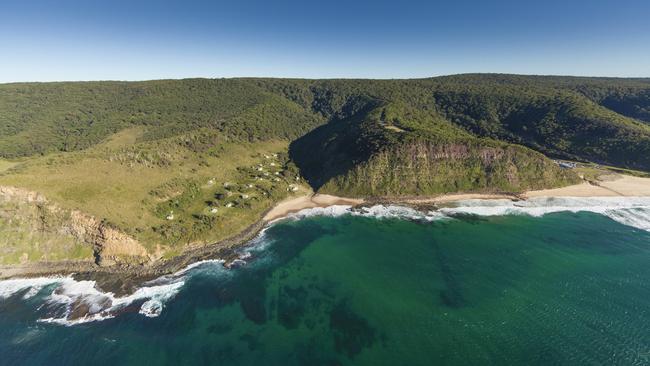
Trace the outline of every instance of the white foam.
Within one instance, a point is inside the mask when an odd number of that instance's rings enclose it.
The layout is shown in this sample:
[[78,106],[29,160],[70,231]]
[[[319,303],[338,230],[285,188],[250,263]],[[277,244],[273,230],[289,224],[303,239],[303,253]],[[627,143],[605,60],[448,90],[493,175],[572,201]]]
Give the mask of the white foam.
[[97,313],[80,318],[72,320],[70,320],[64,317],[50,317],[46,318],[38,319],[38,322],[56,324],[68,326],[71,326],[86,323],[105,320],[114,318],[114,315],[109,313]]
[[344,215],[349,214],[352,206],[348,205],[331,205],[333,206],[321,207],[317,207],[304,209],[294,213],[292,213],[283,218],[278,219],[271,222],[270,224],[285,219],[301,219],[309,217],[318,216],[323,216],[336,217]]
[[46,277],[23,279],[13,279],[0,281],[0,299],[5,299],[21,291],[28,290],[23,296],[23,299],[27,299],[33,297],[45,287],[53,284],[57,284],[65,280],[68,277],[56,276]]
[[369,207],[363,207],[358,210],[351,210],[350,214],[354,216],[373,217],[383,219],[400,218],[416,220],[434,221],[446,218],[446,216],[437,211],[433,211],[423,212],[407,207],[395,205],[377,205]]
[[[181,280],[166,284],[153,286],[145,286],[137,289],[132,295],[117,297],[112,293],[98,290],[94,281],[77,281],[69,277],[46,298],[46,303],[51,307],[64,306],[65,310],[62,315],[41,319],[39,321],[69,325],[84,323],[108,319],[114,317],[117,312],[134,302],[145,300],[140,307],[139,312],[146,316],[153,317],[160,315],[166,301],[174,297],[185,282]],[[81,317],[70,319],[74,307],[81,305],[87,306],[87,313]]]
[[[226,262],[221,259],[211,259],[193,263],[175,273],[163,276],[145,283],[130,295],[119,297],[110,292],[104,292],[98,289],[95,281],[77,281],[71,276],[58,276],[5,280],[0,282],[0,300],[5,299],[24,291],[23,299],[32,298],[41,292],[46,286],[54,286],[53,290],[44,297],[39,309],[44,309],[49,316],[39,319],[38,322],[54,323],[68,326],[113,318],[121,310],[134,303],[142,301],[138,312],[147,317],[154,317],[159,316],[165,307],[165,303],[174,297],[181,289],[189,272],[205,267],[211,270],[217,269],[219,273],[224,273],[228,270],[222,265]],[[73,313],[78,306],[84,306],[84,315],[72,318]]]
[[[217,266],[219,273],[227,273],[220,258],[196,262],[171,275],[164,276],[146,283],[129,296],[117,297],[112,293],[99,291],[94,281],[77,281],[70,277],[56,276],[25,279],[15,279],[0,281],[0,300],[8,298],[24,291],[22,299],[32,299],[49,286],[54,286],[54,290],[45,297],[41,308],[52,309],[47,317],[38,321],[69,325],[84,323],[112,318],[122,309],[136,302],[142,301],[138,312],[147,317],[155,317],[161,314],[167,302],[181,290],[188,272],[207,265],[212,271]],[[645,230],[650,231],[650,197],[618,197],[584,198],[570,197],[556,198],[540,197],[523,201],[499,200],[469,200],[456,202],[452,206],[424,213],[411,208],[394,205],[379,205],[357,209],[343,205],[306,209],[290,215],[287,219],[299,219],[315,216],[330,216],[335,217],[347,215],[387,219],[398,218],[432,221],[443,219],[452,219],[454,215],[469,214],[484,216],[520,215],[541,216],[551,213],[568,211],[573,212],[587,211],[604,215],[620,223]],[[265,236],[266,227],[241,253],[241,260],[248,258],[251,250],[261,250],[270,243]],[[87,310],[85,315],[71,319],[74,308],[83,304]]]
[[[100,291],[96,286],[95,281],[77,281],[71,277],[54,276],[25,279],[16,279],[0,281],[0,299],[5,299],[23,291],[27,291],[21,298],[26,299],[34,297],[46,286],[54,285],[55,287],[48,295],[43,298],[43,304],[38,308],[49,310],[52,316],[41,319],[38,321],[70,325],[112,318],[118,311],[135,302],[145,300],[140,308],[140,313],[149,317],[158,316],[164,307],[165,302],[175,296],[183,285],[185,281],[177,279],[170,283],[152,286],[143,286],[130,295],[117,298],[113,293]],[[87,309],[84,315],[73,319],[70,318],[75,307],[83,306]]]
[[153,300],[147,300],[141,307],[139,313],[147,317],[157,317],[161,313],[163,308],[163,304],[159,301]]
[[650,231],[650,197],[537,197],[522,201],[514,201],[506,199],[488,200],[475,199],[455,202],[452,207],[447,207],[427,212],[421,212],[414,209],[397,205],[379,205],[354,209],[350,206],[340,205],[305,209],[287,216],[288,219],[301,219],[316,216],[323,216],[338,217],[344,215],[371,217],[383,219],[390,218],[397,218],[432,221],[447,219],[460,214],[469,214],[481,216],[526,215],[537,217],[556,212],[591,212],[603,215],[623,224],[645,230]]
[[525,215],[537,217],[556,212],[591,212],[606,216],[620,223],[637,228],[650,231],[650,197],[592,197],[588,198],[572,197],[540,197],[521,201],[513,201],[505,199],[499,200],[469,200],[456,202],[455,207],[441,208],[439,211],[446,215],[469,214],[484,216]]
[[292,219],[300,219],[317,216],[339,217],[345,215],[380,218],[380,219],[399,218],[434,221],[445,217],[437,211],[422,212],[409,207],[394,205],[376,205],[368,207],[362,207],[358,209],[348,205],[333,205],[333,206],[310,208],[299,211],[295,213],[290,214],[285,218]]
[[225,261],[221,259],[210,259],[208,260],[203,260],[192,263],[188,265],[188,266],[173,274],[172,277],[175,277],[180,276],[185,274],[189,271],[201,266],[208,265],[224,266],[222,265],[226,262]]
[[[5,299],[24,291],[23,299],[28,299],[37,295],[47,286],[54,286],[53,290],[42,299],[43,303],[38,309],[45,309],[49,316],[39,319],[40,322],[52,323],[66,325],[72,325],[113,318],[121,310],[134,303],[142,301],[138,312],[147,317],[154,317],[159,316],[165,307],[165,303],[174,297],[181,289],[189,272],[206,269],[212,272],[216,269],[218,274],[227,273],[227,269],[222,265],[226,262],[221,259],[211,259],[195,262],[172,274],[163,276],[145,283],[131,294],[126,296],[118,297],[111,292],[103,292],[97,288],[95,281],[77,281],[71,276],[57,276],[22,279],[15,279],[0,281],[0,300]],[[83,305],[85,314],[81,316],[72,318],[75,308]],[[264,241],[263,232],[254,241],[259,245]],[[251,253],[244,252],[244,258]]]

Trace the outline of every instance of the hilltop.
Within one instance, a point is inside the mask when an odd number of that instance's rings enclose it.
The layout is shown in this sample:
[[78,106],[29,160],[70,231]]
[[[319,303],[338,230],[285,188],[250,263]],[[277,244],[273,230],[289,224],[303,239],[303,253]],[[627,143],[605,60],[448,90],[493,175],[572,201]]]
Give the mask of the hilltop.
[[187,251],[231,238],[257,222],[269,208],[285,198],[315,192],[366,198],[392,198],[437,195],[456,192],[513,193],[564,186],[580,182],[579,173],[559,167],[551,158],[650,172],[650,79],[632,79],[470,74],[411,80],[313,80],[252,78],[167,80],[138,82],[18,83],[0,85],[0,186],[14,187],[0,198],[0,265],[69,259],[105,265],[122,264],[140,265],[174,258]]

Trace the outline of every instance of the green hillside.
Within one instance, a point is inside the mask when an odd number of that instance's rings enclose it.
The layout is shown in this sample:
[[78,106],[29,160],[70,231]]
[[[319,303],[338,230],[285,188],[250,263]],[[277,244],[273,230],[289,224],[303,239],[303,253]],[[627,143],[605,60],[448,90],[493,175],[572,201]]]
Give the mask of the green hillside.
[[458,75],[445,77],[413,80],[305,80],[283,79],[199,79],[134,82],[38,83],[0,85],[0,157],[11,158],[85,149],[118,131],[135,126],[148,127],[140,141],[160,139],[203,128],[212,129],[235,141],[255,141],[273,139],[294,139],[325,123],[351,117],[377,100],[402,103],[419,110],[434,111],[450,122],[475,135],[525,145],[548,155],[646,170],[650,169],[650,129],[646,123],[650,121],[650,82],[646,79],[583,78],[498,75]]
[[452,192],[518,192],[577,183],[578,179],[573,173],[562,169],[541,154],[521,146],[473,136],[434,112],[426,112],[397,103],[380,105],[356,116],[321,127],[294,142],[291,147],[291,157],[302,168],[302,172],[315,188],[327,193],[352,196],[400,196],[433,195]]
[[146,133],[140,137],[138,141],[149,141],[178,135],[202,128],[208,128],[222,133],[224,137],[244,141],[296,138],[323,122],[321,118],[281,96],[267,92],[244,80],[170,80],[130,83],[106,82],[10,84],[0,85],[0,156],[7,158],[45,154],[58,151],[72,151],[85,149],[98,143],[113,133],[135,126],[147,127]]
[[[0,184],[41,193],[58,208],[52,210],[60,223],[75,209],[99,219],[97,229],[114,228],[134,239],[151,258],[169,258],[189,248],[231,237],[256,221],[265,210],[287,196],[315,191],[354,196],[401,196],[434,195],[449,192],[515,192],[566,185],[579,181],[573,172],[559,169],[549,158],[562,158],[650,172],[650,79],[590,78],[470,74],[411,80],[314,80],[249,78],[237,79],[199,79],[129,82],[16,83],[0,85]],[[81,242],[60,243],[73,239],[65,229],[55,236],[33,232],[35,227],[54,227],[41,222],[43,207],[18,207],[16,200],[0,201],[0,231],[11,232],[0,253],[0,263],[58,258],[88,258],[88,250],[79,250]],[[11,220],[12,212],[30,213],[22,220]],[[58,246],[62,253],[51,253]]]

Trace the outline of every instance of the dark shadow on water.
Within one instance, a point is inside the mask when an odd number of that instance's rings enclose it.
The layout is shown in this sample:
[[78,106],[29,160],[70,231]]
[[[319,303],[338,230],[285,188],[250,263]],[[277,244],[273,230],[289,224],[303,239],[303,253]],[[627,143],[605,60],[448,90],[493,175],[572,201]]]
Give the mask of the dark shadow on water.
[[359,353],[366,347],[372,347],[377,340],[378,332],[370,326],[366,319],[353,312],[346,302],[342,301],[337,304],[330,312],[330,329],[333,335],[337,352],[345,354],[350,358],[354,358]]
[[449,260],[443,248],[434,240],[432,245],[435,249],[436,260],[441,273],[441,277],[445,285],[445,289],[440,291],[440,301],[446,306],[452,308],[460,308],[466,306],[467,304],[466,300],[463,295],[460,283],[457,279],[453,270],[451,267]]
[[286,287],[282,287],[278,301],[278,320],[286,329],[294,329],[300,324],[309,304],[308,292],[304,287],[293,288],[284,286]]
[[211,334],[225,334],[231,332],[233,329],[233,325],[231,324],[215,323],[207,327],[207,332]]
[[[262,300],[266,298],[267,279],[279,268],[283,268],[285,264],[298,256],[311,242],[323,236],[336,234],[334,230],[326,228],[314,222],[304,221],[296,225],[289,223],[274,226],[267,231],[268,238],[275,242],[264,249],[260,257],[248,265],[233,270],[233,275],[220,277],[215,283],[213,275],[197,273],[188,280],[187,290],[197,295],[187,294],[174,303],[178,307],[187,307],[187,311],[193,313],[196,308],[202,307],[206,308],[223,307],[237,302],[247,319],[257,324],[264,324],[267,320],[267,309]],[[286,306],[299,310],[302,305],[297,302]],[[185,324],[191,323],[189,316],[181,322]],[[286,319],[289,325],[292,321],[287,315]],[[178,304],[184,301],[188,304]]]
[[465,213],[456,213],[449,216],[460,221],[471,224],[477,224],[484,223],[489,221],[489,218],[482,216],[473,214]]

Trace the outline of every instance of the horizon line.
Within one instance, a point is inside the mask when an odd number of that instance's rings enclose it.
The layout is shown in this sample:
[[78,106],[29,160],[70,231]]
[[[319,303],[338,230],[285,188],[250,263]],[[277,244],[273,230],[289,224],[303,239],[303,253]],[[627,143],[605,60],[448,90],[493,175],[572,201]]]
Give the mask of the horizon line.
[[507,76],[538,77],[557,77],[591,79],[615,79],[638,80],[646,80],[650,81],[650,76],[617,76],[589,75],[555,74],[529,74],[513,73],[491,72],[469,72],[465,73],[442,74],[418,77],[408,77],[404,78],[396,77],[375,77],[371,78],[365,77],[294,77],[272,76],[202,76],[180,77],[176,78],[172,77],[166,78],[167,77],[148,79],[89,79],[49,80],[45,81],[41,80],[13,81],[0,82],[0,85],[22,84],[33,83],[79,83],[102,82],[114,82],[119,83],[165,81],[196,80],[209,80],[226,79],[230,80],[239,79],[275,79],[316,81],[323,80],[383,80],[387,81],[394,80],[422,80],[447,77],[476,75]]

